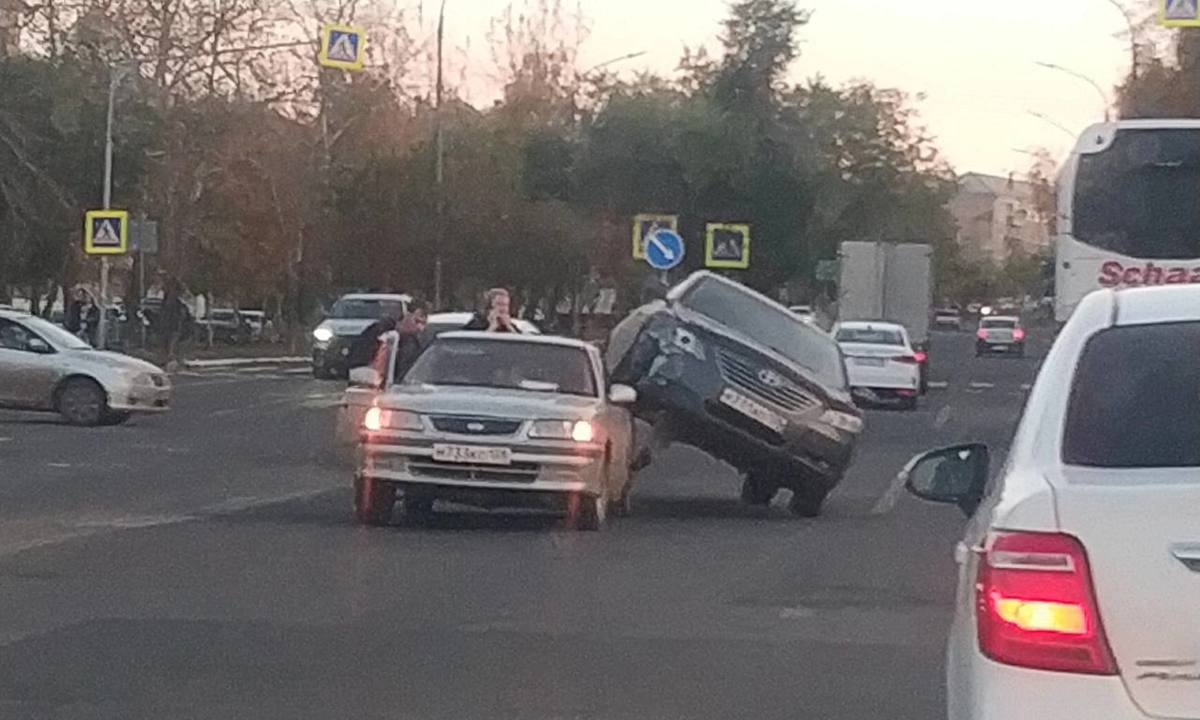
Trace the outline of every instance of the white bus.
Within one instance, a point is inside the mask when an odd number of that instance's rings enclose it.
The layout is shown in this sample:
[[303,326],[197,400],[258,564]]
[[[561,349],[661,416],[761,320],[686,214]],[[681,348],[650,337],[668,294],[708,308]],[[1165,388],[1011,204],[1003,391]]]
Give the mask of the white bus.
[[1200,282],[1200,120],[1158,119],[1150,120],[1128,120],[1092,125],[1080,137],[1060,176],[1056,244],[1056,319],[1064,322],[1085,295],[1099,288]]

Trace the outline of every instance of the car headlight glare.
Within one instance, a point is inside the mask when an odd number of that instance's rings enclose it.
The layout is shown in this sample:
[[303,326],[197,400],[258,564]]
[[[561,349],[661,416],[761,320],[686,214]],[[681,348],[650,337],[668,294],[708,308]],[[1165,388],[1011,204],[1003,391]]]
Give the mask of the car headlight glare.
[[538,420],[533,423],[529,432],[530,438],[572,440],[579,443],[588,443],[594,441],[597,432],[591,422],[584,420],[573,421],[569,420]]
[[423,427],[420,416],[418,414],[402,410],[387,410],[373,405],[366,413],[363,420],[363,426],[367,431],[376,432],[388,430],[420,431]]
[[334,336],[333,331],[325,327],[318,327],[313,332],[313,338],[318,342],[326,343],[332,340]]

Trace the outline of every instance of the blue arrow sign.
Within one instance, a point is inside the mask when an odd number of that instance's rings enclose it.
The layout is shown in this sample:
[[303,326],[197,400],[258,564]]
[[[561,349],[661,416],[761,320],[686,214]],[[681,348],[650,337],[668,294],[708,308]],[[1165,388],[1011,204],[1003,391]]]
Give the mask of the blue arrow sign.
[[669,270],[680,264],[684,258],[685,252],[685,246],[683,240],[679,234],[669,228],[658,228],[648,234],[645,243],[645,257],[648,264],[652,267],[659,270]]

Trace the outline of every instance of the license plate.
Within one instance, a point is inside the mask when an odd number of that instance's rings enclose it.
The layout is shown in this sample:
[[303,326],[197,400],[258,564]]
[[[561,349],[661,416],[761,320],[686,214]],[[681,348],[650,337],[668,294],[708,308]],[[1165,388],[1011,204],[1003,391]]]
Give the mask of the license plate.
[[991,349],[995,350],[1004,351],[1009,349],[1009,345],[1005,344],[992,344],[990,347]]
[[726,387],[719,398],[721,402],[764,425],[778,433],[786,427],[787,421],[782,416],[754,400]]
[[883,367],[886,361],[882,358],[853,358],[854,365],[869,367]]
[[488,465],[511,465],[512,461],[511,452],[509,448],[435,444],[433,450],[433,460],[441,462]]

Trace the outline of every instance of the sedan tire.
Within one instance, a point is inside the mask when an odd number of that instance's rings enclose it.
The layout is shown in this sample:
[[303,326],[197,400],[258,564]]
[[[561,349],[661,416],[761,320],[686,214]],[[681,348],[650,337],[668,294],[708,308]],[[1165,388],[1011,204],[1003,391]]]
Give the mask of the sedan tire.
[[395,504],[396,496],[395,488],[391,484],[361,477],[355,477],[354,490],[354,499],[355,519],[358,524],[372,526],[385,526],[390,522]]
[[569,503],[569,515],[575,529],[581,531],[593,532],[602,530],[606,527],[607,523],[609,501],[605,493],[593,496],[584,493],[580,493],[573,496]]
[[102,423],[108,413],[107,396],[103,388],[96,382],[88,378],[77,377],[68,380],[59,392],[57,400],[57,410],[71,425],[93,427]]
[[824,503],[831,489],[812,481],[808,481],[802,485],[792,489],[793,495],[789,504],[789,510],[798,517],[811,518],[819,517],[822,511]]

